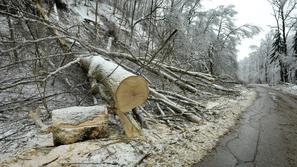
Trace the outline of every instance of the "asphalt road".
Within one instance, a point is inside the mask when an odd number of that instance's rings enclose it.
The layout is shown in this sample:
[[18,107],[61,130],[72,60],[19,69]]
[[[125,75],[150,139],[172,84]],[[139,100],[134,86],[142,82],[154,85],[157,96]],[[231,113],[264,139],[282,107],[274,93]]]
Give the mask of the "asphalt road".
[[297,96],[290,95],[268,88],[254,87],[258,94],[257,99],[252,106],[250,106],[239,123],[230,134],[222,138],[213,152],[198,164],[193,165],[196,167],[273,167],[297,167]]

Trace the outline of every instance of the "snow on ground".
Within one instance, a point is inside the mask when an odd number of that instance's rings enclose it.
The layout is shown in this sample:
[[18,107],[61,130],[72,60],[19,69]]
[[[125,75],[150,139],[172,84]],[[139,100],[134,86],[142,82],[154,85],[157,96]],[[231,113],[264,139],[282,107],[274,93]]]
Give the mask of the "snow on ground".
[[[90,7],[85,6],[81,5],[79,5],[72,8],[72,9],[79,17],[77,18],[81,21],[85,21],[83,20],[86,19],[90,20],[95,21],[95,14],[92,12],[90,12]],[[100,19],[100,17],[96,18],[98,19],[98,22],[96,22],[100,25],[104,25]]]
[[0,16],[0,22],[1,24],[0,29],[0,33],[1,37],[3,37],[10,32],[7,30],[9,30],[7,22],[7,18],[2,16]]
[[297,95],[297,85],[292,84],[288,83],[280,85],[276,86],[272,86],[275,88],[285,92]]
[[297,95],[297,85],[289,83],[286,83],[277,85],[269,86],[266,84],[260,86],[263,86],[268,87],[278,90],[282,91],[286,93]]
[[[131,18],[127,18],[128,20],[123,19],[123,17],[120,11],[116,10],[115,14],[114,11],[113,7],[105,3],[99,3],[98,8],[98,13],[97,22],[102,28],[107,29],[106,24],[106,20],[108,20],[108,22],[112,23],[118,28],[125,32],[129,32],[130,34],[131,30],[130,24],[131,22]],[[71,10],[74,12],[77,17],[77,21],[78,20],[82,22],[86,19],[91,20],[95,22],[95,18],[96,8],[95,10],[96,2],[94,1],[90,1],[87,6],[83,5],[71,6]],[[139,40],[137,41],[142,41],[147,38],[147,34],[144,30],[142,25],[138,23],[138,24],[135,25],[134,30],[135,37]],[[126,24],[126,21],[128,21],[128,24]]]
[[[123,30],[123,31],[130,32],[129,24],[128,23],[125,27],[123,24],[123,16],[118,13],[113,13],[113,7],[112,7],[109,5],[104,3],[100,3],[98,6],[98,23],[100,26],[104,26],[104,22],[100,19],[102,16],[106,18],[109,21],[113,23],[119,28]],[[96,11],[95,10],[96,2],[94,1],[93,3],[91,0],[87,6],[82,5],[72,6],[72,8],[71,8],[76,15],[78,16],[78,20],[83,21],[86,19],[91,20],[95,22],[95,15]],[[135,32],[139,35],[144,35],[146,34],[141,25],[140,24],[136,24],[135,28]],[[128,21],[131,22],[131,20]]]
[[144,134],[142,138],[136,139],[128,139],[124,136],[120,135],[112,135],[108,138],[88,141],[68,145],[64,145],[56,147],[48,147],[50,143],[36,143],[36,147],[28,150],[21,154],[2,160],[1,164],[9,166],[27,165],[40,166],[46,165],[51,166],[104,166],[188,166],[199,161],[210,151],[214,148],[220,136],[228,133],[230,128],[235,125],[241,114],[256,98],[256,92],[240,87],[236,88],[241,91],[241,95],[236,97],[222,97],[212,100],[206,101],[207,107],[214,116],[211,120],[206,121],[199,125],[185,122],[185,126],[178,128],[173,128],[161,123],[156,123],[149,129],[144,129]]

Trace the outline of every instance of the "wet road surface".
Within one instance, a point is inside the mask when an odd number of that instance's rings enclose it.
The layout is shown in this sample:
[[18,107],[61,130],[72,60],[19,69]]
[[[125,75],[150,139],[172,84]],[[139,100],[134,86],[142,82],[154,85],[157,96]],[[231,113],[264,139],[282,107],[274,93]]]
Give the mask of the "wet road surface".
[[239,123],[230,134],[222,138],[213,152],[200,163],[193,166],[198,167],[277,167],[297,167],[297,97],[290,95],[268,88],[256,87],[255,89],[258,94],[257,100],[248,109],[243,115],[243,117]]

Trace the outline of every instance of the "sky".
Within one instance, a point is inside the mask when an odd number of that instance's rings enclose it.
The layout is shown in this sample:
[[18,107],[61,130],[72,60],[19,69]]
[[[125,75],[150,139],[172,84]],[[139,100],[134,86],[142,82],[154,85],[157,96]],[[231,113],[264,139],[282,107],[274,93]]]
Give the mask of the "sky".
[[274,17],[272,15],[272,9],[268,1],[266,0],[203,0],[202,3],[202,7],[203,5],[206,9],[213,8],[214,8],[220,5],[224,5],[226,6],[231,4],[235,5],[235,9],[238,13],[236,17],[235,16],[237,26],[238,26],[249,23],[260,27],[263,30],[259,34],[255,36],[251,39],[246,39],[242,40],[241,44],[237,46],[238,51],[239,50],[237,59],[242,60],[243,58],[248,56],[251,51],[249,48],[251,45],[255,45],[259,46],[260,42],[265,36],[265,34],[269,32],[271,28],[270,29],[269,25],[274,25],[275,23]]

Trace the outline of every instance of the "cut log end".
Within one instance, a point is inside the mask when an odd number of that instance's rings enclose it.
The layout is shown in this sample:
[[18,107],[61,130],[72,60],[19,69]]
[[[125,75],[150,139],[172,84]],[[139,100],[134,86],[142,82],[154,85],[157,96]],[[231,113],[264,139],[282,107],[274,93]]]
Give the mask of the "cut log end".
[[130,111],[134,108],[141,105],[147,100],[149,92],[148,87],[147,81],[142,77],[140,76],[130,76],[122,81],[116,91],[115,97],[118,111],[125,113]]

